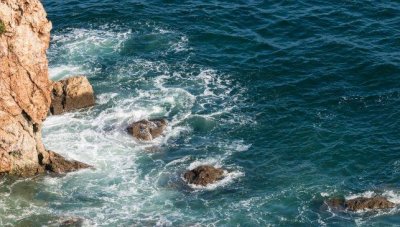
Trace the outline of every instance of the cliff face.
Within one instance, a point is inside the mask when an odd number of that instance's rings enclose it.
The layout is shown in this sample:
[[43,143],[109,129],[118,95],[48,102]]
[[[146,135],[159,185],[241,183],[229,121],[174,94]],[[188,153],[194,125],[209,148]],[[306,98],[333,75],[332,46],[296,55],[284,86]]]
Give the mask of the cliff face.
[[43,172],[51,168],[53,153],[45,149],[41,139],[41,126],[48,113],[51,100],[50,96],[52,87],[48,77],[48,64],[46,53],[50,39],[51,22],[47,20],[45,11],[39,0],[0,0],[0,19],[5,28],[5,32],[0,32],[0,174],[5,173],[16,175],[31,175]]

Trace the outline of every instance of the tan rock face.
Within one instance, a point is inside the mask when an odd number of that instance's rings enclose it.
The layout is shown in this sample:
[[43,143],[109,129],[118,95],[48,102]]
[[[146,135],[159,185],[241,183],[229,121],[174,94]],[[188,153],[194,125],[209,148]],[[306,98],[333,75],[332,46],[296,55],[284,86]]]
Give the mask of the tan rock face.
[[52,97],[52,101],[50,109],[50,112],[55,115],[62,114],[62,113],[87,107],[93,106],[95,103],[94,92],[92,87],[88,80],[85,76],[75,76],[77,77],[72,77],[65,80],[58,81],[53,83]]
[[0,174],[7,173],[17,175],[31,175],[45,171],[44,167],[49,161],[50,156],[43,146],[41,139],[41,128],[42,122],[46,118],[51,101],[51,83],[48,78],[48,63],[46,55],[46,51],[49,45],[51,24],[47,19],[45,10],[39,0],[0,0],[0,19],[5,27],[5,32],[0,34]]

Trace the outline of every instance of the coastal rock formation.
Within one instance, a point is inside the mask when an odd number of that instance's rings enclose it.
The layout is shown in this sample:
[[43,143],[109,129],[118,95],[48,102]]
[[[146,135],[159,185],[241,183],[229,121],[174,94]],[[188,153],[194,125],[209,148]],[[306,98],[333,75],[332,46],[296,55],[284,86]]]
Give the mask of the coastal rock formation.
[[32,175],[46,171],[46,165],[54,165],[63,158],[52,159],[52,152],[48,152],[43,145],[41,137],[41,124],[46,117],[51,103],[51,83],[48,78],[48,63],[46,55],[46,51],[49,45],[51,24],[47,19],[45,10],[39,0],[9,0],[0,2],[0,20],[3,28],[0,34],[0,174],[10,174],[23,176]]
[[368,209],[385,209],[392,208],[396,205],[395,204],[389,201],[384,197],[378,196],[369,198],[363,197],[358,197],[353,199],[347,200],[340,198],[335,198],[327,200],[326,203],[329,207],[336,209],[346,209],[350,211],[356,211]]
[[166,120],[164,119],[156,119],[154,120],[143,120],[136,122],[135,122],[129,127],[128,128],[128,132],[138,139],[141,140],[149,141],[161,135],[167,126],[168,124]]
[[222,169],[207,165],[201,165],[203,166],[199,166],[192,170],[185,172],[183,176],[187,183],[192,184],[204,186],[214,183],[222,179],[224,174],[224,170]]
[[45,169],[46,170],[54,173],[61,174],[70,172],[85,168],[90,168],[91,166],[81,162],[72,160],[68,160],[56,153],[51,151],[48,151],[49,155],[49,160],[48,162],[43,164]]
[[374,197],[370,198],[360,197],[346,201],[345,204],[346,209],[350,210],[351,211],[355,211],[369,209],[383,209],[392,208],[396,205],[395,204],[387,200],[386,198],[377,196],[379,197]]
[[85,76],[75,76],[62,81],[53,82],[53,87],[52,94],[51,98],[52,100],[50,108],[50,112],[54,115],[62,114],[62,113],[74,110],[92,106],[95,104],[94,92],[92,87],[88,80]]

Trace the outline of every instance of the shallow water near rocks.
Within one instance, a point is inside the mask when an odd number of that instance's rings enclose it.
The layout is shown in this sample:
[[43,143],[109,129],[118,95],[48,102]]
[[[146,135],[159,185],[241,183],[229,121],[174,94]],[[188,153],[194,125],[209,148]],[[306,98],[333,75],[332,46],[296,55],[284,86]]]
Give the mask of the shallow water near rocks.
[[[398,36],[400,5],[397,1],[345,1],[332,3],[317,1],[202,1],[140,1],[122,0],[54,1],[44,0],[43,3],[54,26],[51,43],[48,53],[51,79],[56,80],[79,74],[87,75],[96,92],[96,106],[85,110],[47,118],[44,127],[44,141],[47,147],[65,156],[94,165],[96,170],[85,170],[60,177],[42,176],[23,180],[4,178],[0,180],[0,226],[56,225],[60,217],[82,217],[86,226],[362,226],[399,225],[400,213],[398,208],[376,212],[337,212],[323,208],[323,199],[339,195],[347,197],[383,195],[393,202],[400,203],[400,113],[400,44]],[[210,164],[227,169],[229,173],[223,181],[205,188],[187,186],[182,179],[182,172],[202,164]],[[140,119],[165,117],[170,122],[165,134],[151,142],[136,142],[125,130],[129,124]]]

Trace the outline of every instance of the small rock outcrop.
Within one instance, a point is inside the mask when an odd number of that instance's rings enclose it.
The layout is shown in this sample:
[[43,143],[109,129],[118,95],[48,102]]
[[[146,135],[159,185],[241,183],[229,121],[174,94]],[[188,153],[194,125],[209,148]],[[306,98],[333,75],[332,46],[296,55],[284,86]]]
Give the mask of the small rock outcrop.
[[220,168],[216,168],[212,166],[208,165],[201,165],[203,166],[199,166],[192,170],[190,170],[184,173],[183,177],[186,181],[187,183],[192,184],[203,186],[214,183],[222,179],[224,174],[224,170]]
[[62,227],[79,227],[83,226],[84,222],[84,219],[80,218],[72,217],[71,218],[64,220],[60,220],[62,221],[59,226]]
[[345,204],[346,209],[350,210],[351,211],[355,211],[369,209],[385,209],[392,208],[396,205],[395,204],[389,201],[384,197],[380,197],[378,196],[379,197],[374,197],[370,198],[360,197],[346,201]]
[[54,153],[47,151],[42,143],[41,126],[48,113],[51,101],[51,83],[48,77],[48,62],[46,54],[50,39],[51,22],[47,20],[44,8],[39,0],[1,0],[0,5],[0,19],[1,23],[0,42],[0,174],[8,174],[22,176],[27,176],[45,172],[49,169],[45,166],[55,166],[57,162],[67,163],[72,161],[64,160],[60,155],[54,160]]
[[52,99],[50,109],[51,114],[56,115],[66,112],[88,107],[95,105],[94,91],[91,85],[88,80],[85,76],[76,76],[61,81],[53,82],[53,86],[51,98]]
[[62,174],[86,168],[90,168],[93,167],[89,165],[81,162],[72,160],[68,160],[56,153],[51,151],[48,151],[49,155],[49,160],[44,166],[47,171],[54,172],[52,173]]
[[369,210],[384,209],[392,208],[396,205],[395,204],[391,202],[384,197],[378,196],[369,198],[363,197],[358,197],[353,199],[347,200],[340,198],[333,198],[326,201],[326,204],[330,207],[336,209],[346,209],[350,211],[357,211],[369,209]]
[[128,128],[128,132],[134,136],[136,138],[140,140],[149,141],[161,135],[167,126],[168,124],[166,120],[164,119],[156,119],[152,120],[143,120],[136,122],[135,122],[129,127]]

